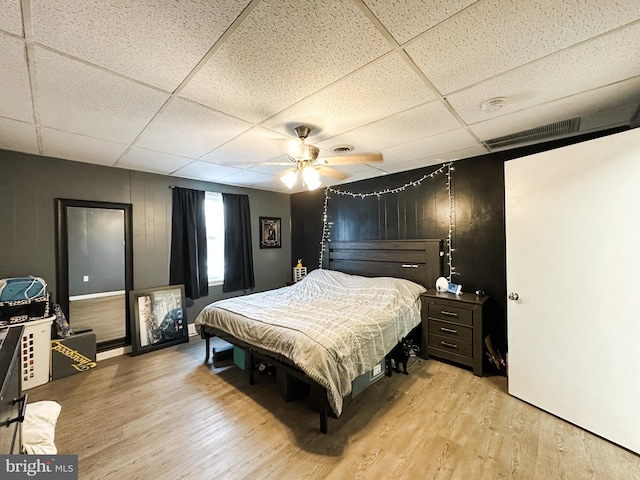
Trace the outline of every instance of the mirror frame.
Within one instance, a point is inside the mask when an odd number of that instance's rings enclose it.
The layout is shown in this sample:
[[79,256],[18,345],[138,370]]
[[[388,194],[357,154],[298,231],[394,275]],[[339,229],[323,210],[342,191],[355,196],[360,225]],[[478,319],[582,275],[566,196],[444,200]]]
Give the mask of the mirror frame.
[[130,312],[128,306],[129,292],[133,290],[133,248],[132,225],[132,204],[56,198],[56,300],[65,314],[69,316],[70,325],[73,330],[72,320],[69,311],[69,276],[68,253],[68,232],[67,209],[71,207],[122,210],[124,214],[125,262],[125,287],[126,337],[101,342],[97,343],[97,351],[100,352],[111,349],[131,345]]

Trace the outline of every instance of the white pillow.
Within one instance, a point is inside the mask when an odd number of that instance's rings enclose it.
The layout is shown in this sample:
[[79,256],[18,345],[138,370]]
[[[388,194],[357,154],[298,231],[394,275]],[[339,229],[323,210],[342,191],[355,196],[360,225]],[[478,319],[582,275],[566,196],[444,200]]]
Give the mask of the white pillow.
[[22,424],[22,445],[24,454],[57,454],[57,450],[54,441],[57,420],[61,410],[61,405],[53,401],[40,401],[27,404],[25,414],[25,418]]

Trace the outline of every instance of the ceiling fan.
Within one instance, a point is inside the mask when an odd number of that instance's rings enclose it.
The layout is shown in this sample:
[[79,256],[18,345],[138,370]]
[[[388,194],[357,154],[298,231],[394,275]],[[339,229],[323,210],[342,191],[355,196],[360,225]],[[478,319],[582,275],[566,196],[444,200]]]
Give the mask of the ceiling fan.
[[[304,185],[310,190],[318,188],[321,184],[320,175],[325,175],[340,180],[349,176],[329,166],[330,165],[341,165],[361,163],[377,163],[383,161],[381,153],[376,153],[353,155],[342,155],[318,158],[319,154],[319,148],[305,142],[311,130],[308,126],[301,125],[294,129],[299,140],[289,149],[288,156],[291,161],[295,163],[294,167],[284,172],[280,177],[281,181],[291,190],[300,176]],[[336,150],[349,152],[354,148],[349,146],[342,146]]]

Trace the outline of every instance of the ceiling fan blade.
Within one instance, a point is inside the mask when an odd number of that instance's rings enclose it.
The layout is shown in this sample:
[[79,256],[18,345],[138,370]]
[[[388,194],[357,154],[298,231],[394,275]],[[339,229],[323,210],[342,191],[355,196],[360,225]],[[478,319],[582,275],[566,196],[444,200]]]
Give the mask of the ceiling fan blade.
[[289,162],[264,162],[258,165],[277,166],[287,166],[292,167],[290,166],[295,165],[295,163],[291,161],[287,161]]
[[341,165],[361,163],[377,163],[383,161],[382,154],[378,153],[368,153],[370,154],[349,155],[345,155],[329,157],[322,157],[316,162],[321,165],[325,164],[330,165]]
[[348,178],[350,175],[332,168],[327,166],[318,166],[317,168],[318,172],[322,175],[327,176],[336,180],[342,180]]

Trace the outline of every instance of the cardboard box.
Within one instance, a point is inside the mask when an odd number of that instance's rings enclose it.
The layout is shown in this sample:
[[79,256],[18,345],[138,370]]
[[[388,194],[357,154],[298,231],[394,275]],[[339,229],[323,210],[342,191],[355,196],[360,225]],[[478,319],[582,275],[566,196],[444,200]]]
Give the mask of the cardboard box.
[[51,379],[54,380],[80,372],[92,369],[96,367],[96,335],[91,331],[78,334],[66,338],[51,340]]

